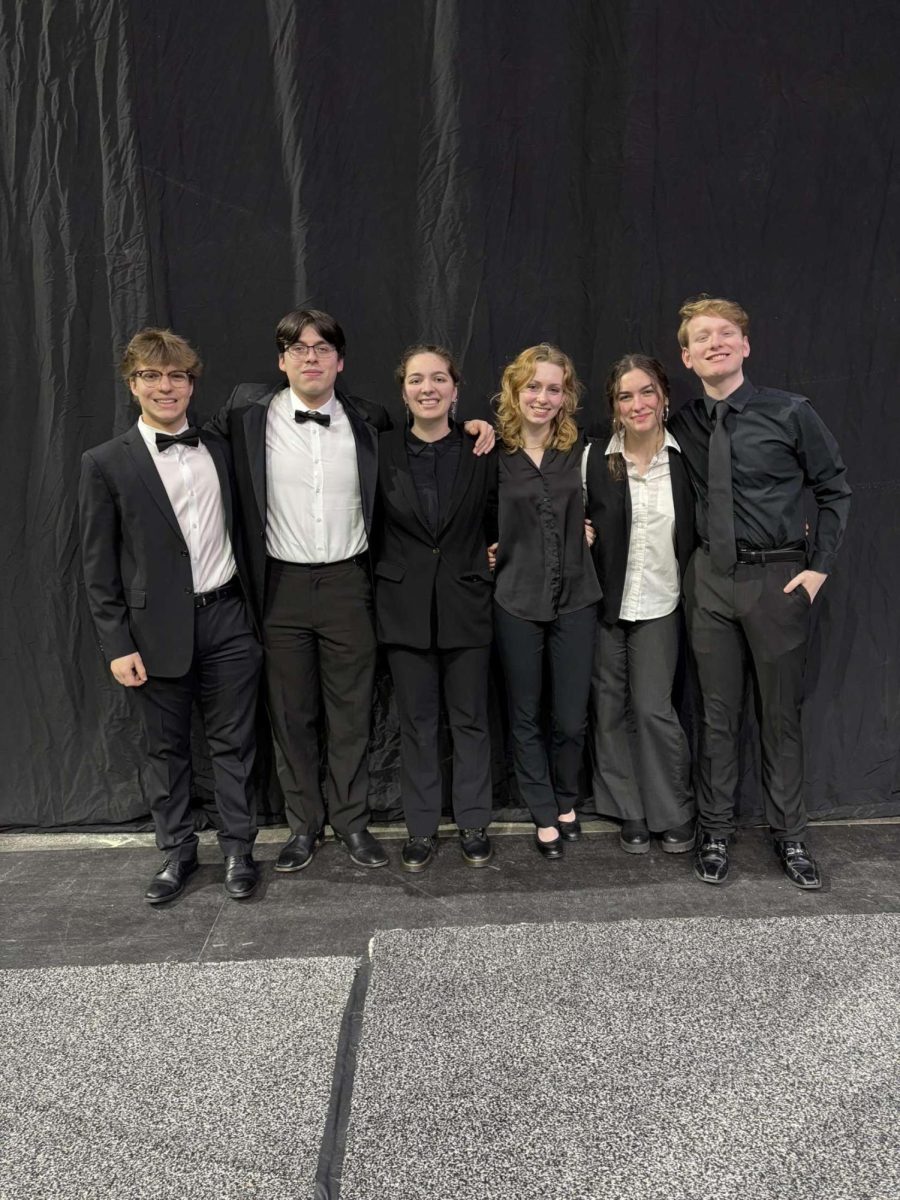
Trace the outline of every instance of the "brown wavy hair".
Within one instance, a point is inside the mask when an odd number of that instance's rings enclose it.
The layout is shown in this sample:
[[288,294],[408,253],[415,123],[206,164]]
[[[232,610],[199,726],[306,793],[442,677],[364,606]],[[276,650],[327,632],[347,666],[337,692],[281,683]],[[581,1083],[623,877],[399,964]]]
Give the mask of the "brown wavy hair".
[[547,343],[542,343],[522,351],[504,370],[499,391],[493,398],[498,435],[508,453],[524,448],[524,438],[522,433],[523,419],[519,403],[519,396],[522,390],[534,377],[537,364],[544,362],[562,367],[564,399],[554,419],[551,434],[547,444],[547,449],[568,450],[577,442],[580,433],[573,418],[584,390],[571,359],[556,347]]
[[119,367],[122,379],[127,382],[142,363],[150,368],[171,366],[185,371],[196,379],[202,374],[203,366],[199,355],[186,339],[169,329],[153,327],[146,327],[135,334],[124,349]]
[[710,314],[733,322],[740,330],[743,337],[749,337],[750,317],[738,302],[719,297],[714,297],[702,292],[698,297],[686,299],[679,310],[680,323],[677,335],[679,344],[683,349],[688,346],[687,326],[692,318]]
[[[616,402],[622,378],[632,370],[640,370],[646,373],[656,386],[664,405],[663,420],[664,424],[668,410],[670,391],[668,376],[661,362],[653,357],[639,353],[626,354],[614,363],[606,379],[605,391],[610,410],[613,432],[622,433],[621,427],[617,421]],[[608,454],[608,465],[611,476],[615,479],[625,478],[626,472],[623,456],[618,453]]]
[[455,385],[459,384],[461,378],[459,369],[451,352],[441,345],[433,344],[418,343],[409,346],[404,350],[395,369],[395,379],[402,389],[404,383],[408,365],[411,358],[420,354],[430,353],[444,360],[448,372]]

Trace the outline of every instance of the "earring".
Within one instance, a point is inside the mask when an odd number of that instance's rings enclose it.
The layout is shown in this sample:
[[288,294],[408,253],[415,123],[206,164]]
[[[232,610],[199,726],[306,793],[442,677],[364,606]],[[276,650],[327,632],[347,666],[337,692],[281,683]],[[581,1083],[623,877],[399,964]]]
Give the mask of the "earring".
[[663,414],[663,422],[664,426],[667,422],[669,413],[669,406],[667,402],[664,407]]
[[411,426],[414,422],[414,418],[409,405],[405,400],[403,401],[406,412],[406,421],[407,425]]
[[450,406],[449,412],[450,420],[456,422],[458,407],[458,396],[453,399]]

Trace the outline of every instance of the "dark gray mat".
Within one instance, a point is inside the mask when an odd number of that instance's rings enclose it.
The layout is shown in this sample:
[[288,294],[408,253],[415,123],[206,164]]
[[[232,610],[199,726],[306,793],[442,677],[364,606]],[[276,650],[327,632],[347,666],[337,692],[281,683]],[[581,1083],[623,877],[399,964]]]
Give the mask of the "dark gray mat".
[[380,1200],[391,1197],[455,1200],[588,1200],[894,1200],[900,1193],[897,1155],[898,917],[874,915],[742,920],[714,919],[638,921],[596,926],[573,923],[382,933],[375,937],[344,1164],[341,1200]]
[[5,1200],[45,1200],[52,1197],[111,1200],[233,1200],[280,1200],[312,1196],[340,1025],[355,971],[355,960],[335,958],[197,965],[178,964],[25,970],[0,973],[0,1116],[0,1196]]

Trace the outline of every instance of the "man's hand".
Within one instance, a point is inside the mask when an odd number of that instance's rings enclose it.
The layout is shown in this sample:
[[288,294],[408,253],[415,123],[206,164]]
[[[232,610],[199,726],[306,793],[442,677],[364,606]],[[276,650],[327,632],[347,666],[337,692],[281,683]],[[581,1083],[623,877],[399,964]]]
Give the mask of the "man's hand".
[[495,569],[498,545],[497,541],[487,547],[487,554],[489,570],[494,571]]
[[496,437],[494,429],[490,423],[480,419],[465,421],[463,428],[467,434],[476,438],[473,453],[479,456],[489,453],[493,448]]
[[117,682],[126,687],[137,687],[143,685],[147,679],[147,674],[141,656],[138,652],[114,659],[110,664],[110,669]]
[[589,518],[585,518],[584,524],[585,526],[585,535],[588,546],[592,547],[596,539],[597,535],[596,531]]
[[827,578],[827,574],[807,569],[794,576],[784,588],[784,593],[789,593],[793,591],[799,586],[803,586],[809,595],[810,603],[814,601],[819,590]]

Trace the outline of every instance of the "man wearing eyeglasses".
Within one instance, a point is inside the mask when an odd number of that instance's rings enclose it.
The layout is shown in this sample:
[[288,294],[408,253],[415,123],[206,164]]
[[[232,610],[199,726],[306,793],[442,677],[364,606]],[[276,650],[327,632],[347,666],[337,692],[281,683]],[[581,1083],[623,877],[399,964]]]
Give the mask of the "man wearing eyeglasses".
[[191,717],[193,700],[199,701],[209,745],[219,821],[219,845],[225,857],[225,891],[232,899],[246,899],[256,891],[259,875],[251,853],[256,833],[254,806],[248,788],[255,752],[254,719],[262,650],[248,615],[235,556],[235,531],[228,446],[219,435],[190,427],[187,414],[195,380],[203,369],[198,355],[188,342],[169,330],[148,328],[133,336],[122,357],[121,372],[140,408],[140,419],[125,433],[83,454],[79,494],[84,575],[90,608],[105,658],[117,683],[132,690],[142,721],[148,753],[141,779],[165,861],[145,895],[152,905],[172,900],[184,890],[186,880],[197,867],[197,841],[191,808]]
[[[277,326],[278,367],[287,376],[287,386],[239,385],[212,424],[231,439],[239,499],[247,531],[252,596],[262,623],[268,704],[279,778],[292,835],[275,861],[278,873],[305,869],[321,841],[326,814],[319,782],[318,718],[323,705],[327,734],[327,820],[357,866],[375,868],[388,864],[386,852],[369,831],[367,754],[376,651],[368,554],[377,479],[378,432],[391,427],[384,407],[336,389],[336,379],[344,364],[345,337],[336,319],[318,309],[291,310]],[[491,448],[493,431],[483,422],[469,422],[467,431],[479,433],[476,452]]]

